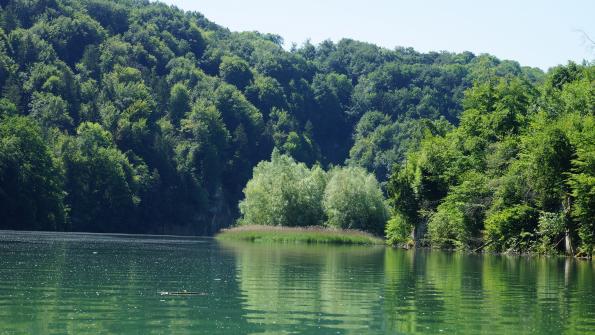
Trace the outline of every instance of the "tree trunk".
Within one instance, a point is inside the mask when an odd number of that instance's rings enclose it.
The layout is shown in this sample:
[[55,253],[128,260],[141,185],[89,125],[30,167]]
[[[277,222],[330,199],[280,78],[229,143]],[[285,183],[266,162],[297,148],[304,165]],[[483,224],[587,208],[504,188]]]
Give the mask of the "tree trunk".
[[567,231],[566,229],[565,236],[565,251],[567,255],[574,255],[571,236],[568,229]]
[[413,233],[412,231],[414,241],[415,241],[416,246],[420,245],[420,243],[423,239],[425,237],[427,225],[425,217],[418,222],[418,223],[414,228]]
[[565,236],[564,241],[565,239],[565,253],[568,255],[574,255],[572,240],[570,232],[569,222],[572,222],[571,215],[571,203],[572,199],[571,199],[570,195],[567,195],[564,202],[563,203],[563,208],[565,217],[564,218],[566,222]]

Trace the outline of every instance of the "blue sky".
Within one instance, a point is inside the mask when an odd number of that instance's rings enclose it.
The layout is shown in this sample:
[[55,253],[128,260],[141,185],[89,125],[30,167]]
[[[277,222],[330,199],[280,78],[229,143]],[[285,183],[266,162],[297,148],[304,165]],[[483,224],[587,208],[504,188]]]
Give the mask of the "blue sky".
[[584,59],[591,61],[595,59],[595,46],[586,41],[578,30],[586,31],[595,41],[595,0],[500,0],[496,1],[466,0],[358,0],[308,0],[290,1],[268,0],[163,0],[169,4],[173,4],[182,9],[199,11],[211,20],[234,31],[256,31],[278,34],[284,37],[287,47],[294,43],[301,44],[309,38],[314,44],[326,39],[337,41],[344,37],[370,42],[389,48],[397,46],[412,47],[420,51],[442,50],[459,52],[467,50],[476,53],[490,53],[502,59],[518,60],[522,65],[539,67],[543,69],[572,60],[579,62]]

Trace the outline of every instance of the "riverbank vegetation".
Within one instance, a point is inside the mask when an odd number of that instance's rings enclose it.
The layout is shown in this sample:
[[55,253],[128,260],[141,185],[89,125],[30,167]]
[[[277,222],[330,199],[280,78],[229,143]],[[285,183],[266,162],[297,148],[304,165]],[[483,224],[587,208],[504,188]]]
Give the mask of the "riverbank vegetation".
[[380,185],[372,174],[359,167],[336,167],[326,172],[318,166],[309,169],[304,163],[298,163],[290,157],[274,150],[271,161],[263,161],[254,168],[253,178],[248,182],[244,191],[245,197],[239,204],[241,216],[238,221],[239,225],[296,226],[305,227],[315,225],[320,225],[340,229],[357,229],[381,236],[388,216],[388,210]]
[[368,245],[380,245],[384,244],[384,240],[367,233],[361,231],[355,230],[331,228],[318,226],[302,227],[289,227],[275,226],[253,225],[246,225],[223,230],[215,236],[220,240],[228,240],[258,242],[293,243],[322,244],[345,244]]
[[414,149],[409,151],[404,161],[396,166],[387,186],[395,213],[387,227],[388,240],[393,243],[408,243],[413,237],[426,244],[437,247],[508,252],[566,253],[581,256],[593,255],[595,227],[595,66],[570,64],[551,69],[542,84],[535,85],[518,78],[493,76],[489,81],[476,83],[465,95],[459,126],[443,134],[427,134]]

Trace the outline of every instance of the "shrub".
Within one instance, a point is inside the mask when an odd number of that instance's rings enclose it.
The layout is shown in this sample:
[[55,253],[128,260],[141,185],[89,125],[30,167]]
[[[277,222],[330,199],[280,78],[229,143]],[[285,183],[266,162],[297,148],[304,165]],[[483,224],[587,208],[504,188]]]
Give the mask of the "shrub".
[[386,242],[388,245],[399,246],[410,246],[414,243],[412,235],[413,227],[402,214],[396,213],[387,222],[385,231],[386,237]]
[[491,248],[499,251],[507,249],[519,250],[522,251],[531,235],[530,232],[534,231],[537,225],[538,219],[538,212],[534,208],[524,205],[516,205],[490,214],[486,220],[485,224],[486,232],[488,240],[492,242]]
[[469,248],[472,243],[474,237],[478,237],[483,222],[485,218],[485,211],[491,200],[489,188],[487,186],[487,179],[478,173],[472,172],[464,175],[464,182],[451,188],[449,193],[438,207],[436,212],[430,219],[428,223],[428,234],[432,245],[443,247]]
[[441,248],[463,248],[463,242],[469,237],[464,224],[465,218],[461,210],[456,206],[450,203],[443,203],[438,207],[438,211],[432,214],[428,223],[428,237],[432,245]]
[[388,218],[388,212],[384,197],[379,184],[375,177],[363,169],[358,167],[348,167],[344,168],[335,168],[329,172],[330,176],[324,194],[323,206],[328,219],[326,224],[329,226],[346,229],[357,229],[366,231],[380,235],[383,233],[385,224]]
[[565,220],[563,212],[555,213],[543,212],[539,215],[538,224],[538,228],[537,232],[540,237],[540,243],[537,250],[542,253],[554,253],[565,231]]

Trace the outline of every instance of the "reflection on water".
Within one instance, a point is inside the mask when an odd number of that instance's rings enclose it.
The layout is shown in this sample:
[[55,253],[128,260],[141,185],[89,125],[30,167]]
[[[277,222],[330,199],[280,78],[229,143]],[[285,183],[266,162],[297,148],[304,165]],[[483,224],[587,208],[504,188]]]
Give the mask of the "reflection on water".
[[427,332],[432,333],[438,332],[472,334],[477,333],[499,333],[576,334],[595,333],[595,291],[593,285],[594,268],[592,263],[570,259],[513,257],[486,255],[474,255],[421,251],[410,253],[387,250],[385,261],[385,276],[386,280],[384,306],[385,318],[389,328],[405,333]]
[[380,313],[382,309],[380,302],[383,288],[383,275],[381,271],[384,253],[384,247],[367,247],[282,245],[276,244],[264,245],[242,242],[224,242],[222,246],[234,252],[237,265],[237,276],[243,300],[243,307],[247,312],[246,317],[249,322],[264,326],[266,333],[278,333],[282,331],[316,332],[325,333],[347,333],[352,330],[356,333],[361,333],[369,327],[371,319]]
[[[47,234],[0,233],[0,265],[0,334],[179,334],[208,332],[239,333],[250,326],[244,322],[237,307],[240,303],[234,276],[233,260],[218,252],[211,240],[174,238],[161,239],[142,237],[72,234],[65,235]],[[207,293],[203,296],[181,297],[161,296],[158,292],[184,290]]]
[[[228,242],[221,244],[211,239],[112,235],[29,233],[0,232],[0,334],[93,334],[104,333],[133,334],[274,334],[285,333],[320,334],[414,333],[479,334],[483,333],[554,334],[595,334],[595,268],[592,262],[560,258],[536,258],[457,254],[432,251],[405,251],[373,247],[275,245]],[[185,290],[202,294],[194,296],[161,296],[159,292]]]

